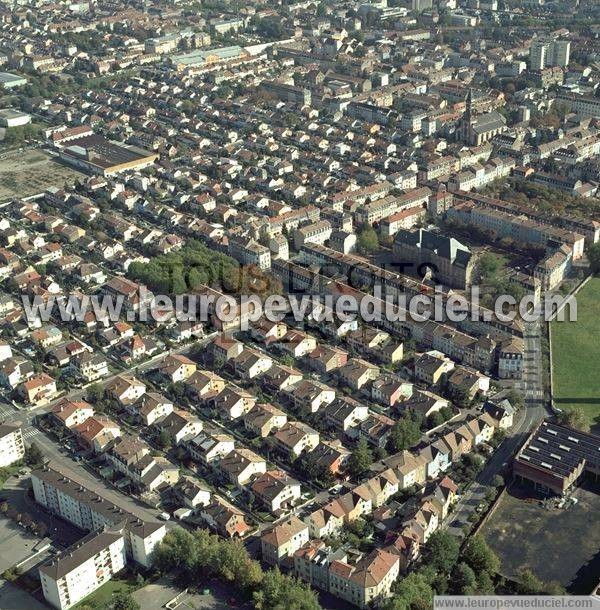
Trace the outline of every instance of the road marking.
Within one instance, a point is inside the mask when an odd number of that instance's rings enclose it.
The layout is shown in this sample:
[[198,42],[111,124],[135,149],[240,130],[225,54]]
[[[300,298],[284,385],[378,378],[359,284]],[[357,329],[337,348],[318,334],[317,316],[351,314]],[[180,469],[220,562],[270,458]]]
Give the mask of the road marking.
[[15,414],[16,413],[16,409],[15,409],[11,406],[10,405],[0,404],[0,416],[11,416]]
[[40,431],[36,428],[31,427],[26,429],[22,432],[22,435],[24,439],[29,439],[34,437],[40,434]]

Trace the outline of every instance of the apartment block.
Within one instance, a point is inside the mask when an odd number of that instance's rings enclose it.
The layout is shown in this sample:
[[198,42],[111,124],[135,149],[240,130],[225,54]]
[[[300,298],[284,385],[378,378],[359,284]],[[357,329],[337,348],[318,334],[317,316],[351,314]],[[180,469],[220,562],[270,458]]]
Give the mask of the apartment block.
[[38,569],[45,599],[53,606],[61,610],[65,610],[73,606],[110,580],[116,574],[125,568],[127,562],[126,551],[126,539],[121,529],[109,528],[97,533],[92,533],[75,545]]
[[4,424],[0,425],[0,468],[6,467],[23,459],[25,452],[25,448],[21,430],[21,426],[18,422],[14,424]]
[[77,481],[50,465],[31,472],[31,479],[35,500],[52,513],[68,521],[83,530],[94,532],[106,526],[111,527],[122,525],[125,531],[127,555],[133,562],[149,568],[152,562],[151,556],[154,549],[166,534],[165,524],[157,522],[145,521],[115,505],[101,495],[101,492],[94,492],[84,484]]

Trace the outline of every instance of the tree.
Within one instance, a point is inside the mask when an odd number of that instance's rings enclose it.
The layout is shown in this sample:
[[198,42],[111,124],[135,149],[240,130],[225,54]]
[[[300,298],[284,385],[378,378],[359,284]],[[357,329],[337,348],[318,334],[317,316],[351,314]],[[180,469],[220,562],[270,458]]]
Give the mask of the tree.
[[410,573],[407,577],[397,582],[395,595],[381,606],[383,610],[406,610],[431,608],[433,604],[433,590],[429,582],[428,574],[417,571]]
[[113,610],[141,610],[141,607],[137,601],[128,593],[124,591],[118,591],[113,598],[113,602],[112,606]]
[[446,421],[443,415],[440,411],[437,411],[428,416],[427,421],[428,427],[432,429],[442,425]]
[[453,583],[457,594],[464,595],[472,595],[476,591],[477,583],[477,578],[475,573],[471,567],[462,561],[455,568],[453,572]]
[[523,407],[524,403],[524,399],[522,393],[514,389],[510,389],[506,395],[506,398],[515,409],[519,409]]
[[308,479],[314,481],[319,481],[328,487],[333,481],[333,474],[327,465],[319,460],[310,452],[302,455],[296,463],[296,465],[300,472]]
[[170,433],[166,430],[162,430],[159,434],[157,441],[160,447],[165,448],[172,446],[173,439]]
[[498,488],[504,486],[504,478],[500,475],[496,474],[492,479],[491,483],[493,487]]
[[365,225],[358,235],[357,248],[360,254],[369,254],[375,252],[379,247],[379,242],[377,234],[371,225]]
[[449,574],[458,559],[460,550],[460,546],[456,537],[444,530],[438,530],[430,536],[424,548],[423,557],[424,562],[439,572]]
[[478,455],[474,454],[466,454],[462,456],[460,466],[466,479],[470,480],[474,480],[477,476],[482,470],[484,466],[484,461],[482,457]]
[[588,420],[582,411],[574,409],[573,410],[563,411],[557,415],[557,419],[560,424],[579,430],[586,432],[588,432],[590,427]]
[[399,452],[409,448],[417,444],[422,436],[418,422],[409,416],[403,415],[393,426],[390,432],[389,439],[390,450],[394,452]]
[[173,565],[181,566],[189,580],[194,581],[208,577],[215,576],[231,584],[237,588],[249,591],[253,591],[259,588],[263,578],[263,573],[259,563],[250,558],[244,546],[238,541],[222,540],[217,536],[205,530],[198,530],[193,533],[178,529],[170,531],[165,537],[155,552],[154,563],[157,569],[163,573],[171,570]]
[[260,589],[254,592],[253,597],[253,601],[257,610],[320,610],[320,606],[314,593],[309,586],[294,578],[281,574],[278,568],[266,572],[263,580]]
[[500,567],[500,560],[490,548],[484,538],[480,535],[474,535],[468,542],[464,549],[463,556],[466,563],[473,569],[476,574],[480,574],[484,572],[491,574],[496,573]]
[[280,40],[284,34],[284,30],[280,19],[275,17],[267,17],[260,20],[257,26],[257,33],[267,40]]
[[562,585],[556,581],[550,581],[545,584],[544,588],[544,592],[546,595],[553,596],[566,595],[566,590]]
[[521,568],[518,573],[517,578],[516,589],[519,594],[526,595],[533,595],[542,594],[544,587],[544,583],[528,568]]
[[33,441],[30,446],[26,449],[25,454],[25,463],[29,466],[34,468],[43,465],[44,461],[44,456],[41,450],[38,445]]
[[317,5],[316,12],[316,16],[319,17],[325,17],[327,14],[327,8],[326,3],[322,1]]
[[596,274],[600,274],[600,242],[598,242],[588,248],[587,254],[591,269],[592,273]]
[[452,386],[449,390],[449,394],[452,401],[457,407],[462,408],[467,408],[471,401],[468,393],[466,389],[462,387],[458,386]]
[[101,400],[103,396],[103,391],[102,387],[98,384],[92,384],[87,388],[86,393],[86,398],[89,403],[95,404]]
[[353,477],[359,478],[367,472],[371,466],[373,460],[372,453],[369,448],[365,439],[361,438],[357,444],[353,452],[350,456],[348,463],[349,470]]
[[490,252],[484,252],[478,260],[478,267],[481,278],[486,280],[490,280],[494,278],[500,269],[500,261],[497,255]]
[[186,114],[190,114],[193,109],[193,105],[191,101],[187,99],[183,100],[180,107],[182,112]]
[[182,381],[177,381],[169,386],[170,391],[175,397],[179,398],[183,398],[185,395],[185,385]]
[[197,548],[197,542],[195,536],[182,529],[173,529],[164,538],[154,553],[154,564],[159,571],[165,573],[172,569],[172,566],[176,565],[181,566],[191,577],[196,560]]
[[491,595],[495,593],[495,589],[492,577],[488,572],[483,572],[478,575],[476,593],[480,595]]

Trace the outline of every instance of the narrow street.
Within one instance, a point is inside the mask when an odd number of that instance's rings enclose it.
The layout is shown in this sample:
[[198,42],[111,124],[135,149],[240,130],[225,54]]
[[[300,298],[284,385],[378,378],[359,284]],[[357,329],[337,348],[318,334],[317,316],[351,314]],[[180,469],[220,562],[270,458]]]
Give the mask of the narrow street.
[[487,462],[476,480],[458,502],[453,513],[445,526],[449,531],[461,539],[465,536],[464,528],[469,522],[470,517],[485,497],[486,491],[491,485],[494,476],[503,472],[516,452],[539,422],[550,414],[544,400],[541,349],[541,330],[539,322],[526,325],[524,338],[525,350],[523,380],[515,387],[524,394],[524,406],[516,413],[513,426],[508,436]]

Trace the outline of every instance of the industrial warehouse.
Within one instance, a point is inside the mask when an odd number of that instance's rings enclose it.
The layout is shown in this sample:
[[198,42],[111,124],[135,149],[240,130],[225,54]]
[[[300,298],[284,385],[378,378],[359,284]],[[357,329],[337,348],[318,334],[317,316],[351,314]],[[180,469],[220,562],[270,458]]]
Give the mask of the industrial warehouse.
[[517,481],[534,485],[537,490],[562,495],[569,492],[585,475],[597,480],[600,475],[600,436],[582,432],[546,421],[543,421],[530,437],[525,445],[514,460],[513,472]]

